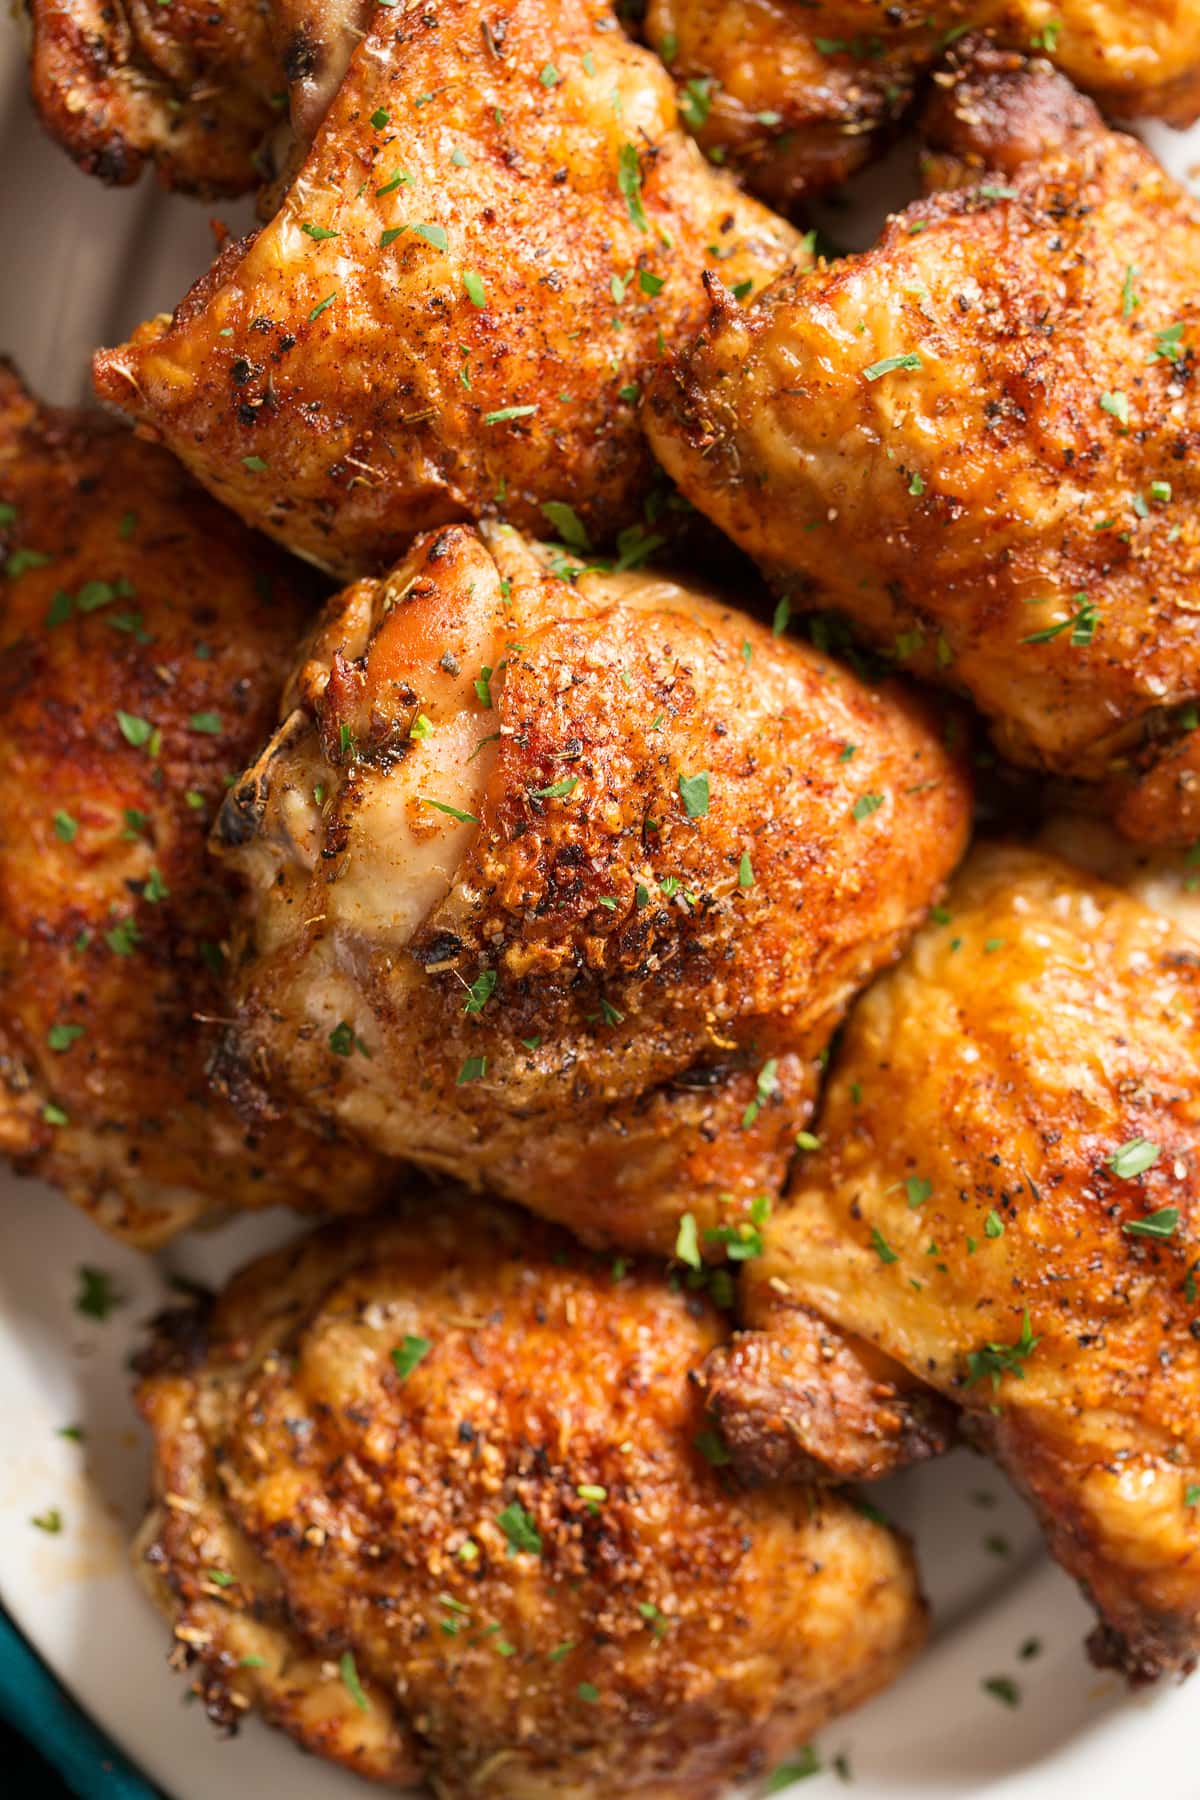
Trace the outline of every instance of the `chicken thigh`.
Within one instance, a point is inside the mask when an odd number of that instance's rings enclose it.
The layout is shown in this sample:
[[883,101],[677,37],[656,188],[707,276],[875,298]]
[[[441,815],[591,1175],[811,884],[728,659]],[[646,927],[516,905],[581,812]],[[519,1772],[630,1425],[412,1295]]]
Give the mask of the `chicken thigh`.
[[[940,910],[896,969],[881,979],[851,1014],[819,1117],[820,1150],[804,1160],[788,1197],[764,1228],[764,1255],[746,1264],[740,1296],[748,1332],[709,1364],[709,1397],[738,1462],[759,1474],[848,1472],[811,1348],[814,1334],[864,1347],[960,1408],[964,1434],[996,1457],[1037,1509],[1055,1557],[1082,1583],[1102,1621],[1090,1644],[1095,1658],[1140,1679],[1193,1666],[1200,1638],[1200,941],[1134,898],[1040,851],[988,845],[975,849]],[[893,1434],[885,1389],[879,1437]]]
[[7,365],[0,365],[0,1149],[23,1169],[55,1181],[103,1224],[135,1244],[157,1243],[209,1206],[361,1201],[375,1187],[377,1160],[341,1142],[326,1126],[317,1136],[288,1121],[248,1130],[230,1107],[209,1094],[203,1069],[216,1035],[231,902],[229,877],[205,855],[205,835],[231,776],[271,728],[284,673],[312,593],[277,552],[211,503],[170,458],[96,416],[37,407]]
[[1050,67],[980,47],[940,92],[928,122],[938,178],[951,185],[893,219],[877,249],[777,283],[745,310],[716,288],[708,327],[688,352],[657,378],[645,412],[655,450],[687,496],[757,558],[795,605],[841,607],[895,662],[968,691],[991,721],[998,747],[1013,760],[1093,785],[1127,831],[1147,841],[1190,841],[1200,835],[1200,740],[1195,732],[1200,673],[1194,570],[1200,532],[1197,270],[1200,266],[1200,210],[1133,138],[1110,130]]
[[1156,115],[1182,127],[1200,116],[1200,15],[1192,0],[990,0],[900,0],[649,0],[645,31],[679,80],[681,112],[709,156],[740,168],[758,193],[783,208],[846,178],[878,152],[888,126],[905,112],[917,84],[951,43],[967,29],[982,28],[1005,46],[1044,52],[1112,116]]
[[745,1493],[711,1459],[719,1455],[689,1373],[722,1336],[718,1313],[641,1264],[613,1271],[527,1216],[413,1193],[399,1217],[327,1228],[240,1272],[209,1314],[168,1314],[143,1365],[139,1403],[155,1437],[155,1504],[139,1543],[140,1559],[175,1632],[176,1654],[216,1724],[230,1730],[254,1706],[309,1750],[392,1787],[424,1780],[445,1800],[711,1799],[733,1780],[761,1774],[830,1718],[888,1683],[920,1644],[926,1622],[907,1546],[893,1533],[827,1490]]
[[784,266],[800,243],[793,232],[706,164],[678,126],[670,82],[655,57],[627,40],[600,0],[514,0],[499,14],[479,0],[448,0],[435,11],[378,7],[278,213],[254,238],[228,248],[175,314],[143,324],[131,343],[97,357],[98,393],[154,429],[224,502],[304,555],[346,576],[386,568],[419,530],[497,510],[532,531],[565,530],[573,543],[607,539],[636,521],[653,466],[638,424],[637,401],[649,367],[700,323],[705,301],[699,275],[709,265],[745,294]]
[[33,101],[47,131],[86,172],[114,185],[132,182],[151,160],[165,185],[210,196],[235,195],[252,190],[268,170],[262,147],[272,127],[283,115],[287,84],[273,42],[271,6],[257,0],[119,0],[24,0],[30,26],[30,78]]
[[648,573],[552,575],[510,528],[450,527],[419,539],[408,560],[382,581],[360,581],[331,604],[293,682],[286,720],[254,769],[229,792],[215,835],[248,884],[246,951],[237,961],[223,1068],[230,1090],[252,1119],[265,1092],[316,1108],[380,1151],[467,1178],[568,1224],[588,1242],[717,1258],[738,1250],[781,1182],[811,1105],[819,1058],[851,995],[905,944],[960,855],[969,821],[968,782],[926,705],[892,684],[870,689],[827,656],[785,643],[720,601]]

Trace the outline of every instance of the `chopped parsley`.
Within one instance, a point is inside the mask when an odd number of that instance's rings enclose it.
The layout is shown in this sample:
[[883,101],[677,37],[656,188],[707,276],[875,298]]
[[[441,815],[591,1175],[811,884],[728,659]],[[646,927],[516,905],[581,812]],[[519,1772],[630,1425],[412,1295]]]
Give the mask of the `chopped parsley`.
[[884,795],[876,793],[867,793],[860,796],[855,802],[851,810],[852,816],[856,823],[861,823],[878,811],[884,804]]
[[625,199],[630,219],[638,230],[647,232],[649,227],[642,196],[642,179],[638,154],[635,144],[625,143],[620,146],[618,162],[618,186]]
[[1040,1340],[1032,1331],[1030,1315],[1027,1308],[1023,1314],[1021,1333],[1015,1344],[987,1343],[978,1350],[969,1353],[967,1359],[967,1387],[986,1377],[991,1377],[993,1391],[998,1390],[1002,1376],[1008,1373],[1018,1379],[1024,1379],[1024,1364]]
[[893,372],[904,370],[918,370],[924,367],[922,356],[915,352],[910,352],[881,359],[864,370],[864,378],[869,382],[873,382]]
[[1165,329],[1156,333],[1156,344],[1150,360],[1165,360],[1173,363],[1180,359],[1183,348],[1182,340],[1186,325],[1182,323],[1176,323]]
[[1127,1234],[1161,1240],[1169,1239],[1177,1231],[1180,1221],[1180,1213],[1176,1207],[1165,1207],[1140,1219],[1125,1221],[1121,1229]]
[[463,1009],[464,1014],[471,1015],[480,1014],[495,991],[498,981],[498,972],[494,969],[484,969],[470,985]]
[[478,824],[478,818],[473,814],[458,809],[450,805],[428,797],[420,797],[420,803],[431,807],[464,824]]
[[1016,1708],[1020,1703],[1020,1691],[1015,1681],[1006,1676],[994,1676],[982,1680],[981,1685],[983,1690],[1001,1703],[1011,1708]]
[[542,1549],[542,1541],[531,1516],[518,1501],[513,1501],[498,1515],[496,1521],[508,1542],[508,1552],[511,1557],[523,1552],[539,1556]]
[[1084,592],[1075,596],[1077,612],[1051,626],[1023,637],[1020,641],[1024,644],[1040,644],[1049,642],[1070,629],[1072,647],[1083,647],[1090,643],[1099,624],[1099,614],[1095,605]]
[[348,1649],[341,1657],[339,1663],[339,1672],[343,1683],[357,1708],[365,1713],[370,1710],[369,1703],[363,1690],[358,1674],[354,1654]]
[[74,1302],[75,1310],[82,1315],[101,1321],[106,1320],[123,1302],[123,1297],[116,1287],[113,1277],[107,1271],[88,1265],[81,1265],[77,1271],[79,1289]]
[[693,1441],[694,1446],[711,1466],[720,1467],[728,1465],[732,1460],[728,1449],[718,1431],[713,1427],[708,1427],[697,1435]]
[[140,748],[148,744],[154,732],[154,728],[150,722],[142,718],[118,709],[115,716],[122,736],[131,747]]
[[1147,1171],[1158,1161],[1161,1154],[1160,1147],[1140,1135],[1129,1140],[1106,1159],[1107,1165],[1115,1175],[1122,1179],[1131,1179]]
[[755,1123],[762,1109],[777,1091],[778,1085],[778,1058],[769,1058],[763,1064],[757,1076],[755,1095],[744,1111],[741,1122],[742,1129],[747,1130]]
[[349,1022],[342,1019],[330,1033],[328,1041],[330,1050],[335,1054],[347,1059],[356,1051],[366,1059],[372,1060],[371,1052],[361,1037],[357,1035]]
[[590,550],[590,539],[586,528],[573,507],[562,501],[542,502],[541,511],[569,547],[584,551]]
[[425,1357],[431,1348],[430,1340],[409,1334],[405,1334],[401,1345],[391,1349],[391,1358],[400,1379],[405,1380]]
[[779,1765],[767,1776],[762,1789],[763,1796],[768,1796],[778,1792],[795,1782],[817,1775],[822,1772],[822,1765],[814,1747],[806,1744],[794,1759]]
[[1141,302],[1137,293],[1136,284],[1141,272],[1137,265],[1131,264],[1126,267],[1122,290],[1122,316],[1126,319],[1131,318]]
[[456,1079],[456,1085],[467,1085],[486,1076],[488,1060],[485,1055],[468,1057],[463,1063]]
[[710,776],[706,770],[693,775],[680,774],[678,781],[678,789],[687,817],[693,819],[706,817],[709,811],[710,797]]
[[896,1263],[899,1259],[897,1254],[886,1241],[878,1227],[874,1227],[871,1233],[870,1244],[882,1263],[887,1265]]
[[674,1250],[675,1258],[696,1270],[701,1269],[701,1260],[696,1219],[691,1212],[686,1212],[680,1220]]
[[483,423],[488,426],[528,416],[536,412],[538,408],[536,404],[528,404],[505,407],[485,414],[483,418]]

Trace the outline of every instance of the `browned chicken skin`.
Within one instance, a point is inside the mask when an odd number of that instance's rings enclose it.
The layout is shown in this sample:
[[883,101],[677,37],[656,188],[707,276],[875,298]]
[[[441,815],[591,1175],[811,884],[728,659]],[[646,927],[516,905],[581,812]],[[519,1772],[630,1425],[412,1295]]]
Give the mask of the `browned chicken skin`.
[[561,508],[578,514],[566,530],[606,539],[635,521],[654,468],[639,428],[636,404],[648,367],[701,322],[704,265],[749,289],[782,269],[799,242],[793,232],[706,164],[678,126],[670,83],[655,57],[623,36],[611,11],[597,0],[511,0],[499,10],[479,0],[448,0],[435,11],[378,9],[278,214],[253,240],[230,247],[174,316],[147,322],[127,346],[98,355],[97,391],[156,430],[226,503],[303,554],[345,575],[385,568],[420,529],[497,510],[537,533],[562,527]]
[[[1024,849],[990,846],[975,849],[937,918],[852,1012],[816,1127],[822,1142],[765,1228],[765,1254],[746,1266],[740,1300],[749,1333],[711,1362],[709,1395],[738,1458],[759,1473],[863,1470],[853,1435],[845,1460],[825,1408],[789,1370],[808,1367],[815,1322],[836,1341],[839,1328],[961,1408],[965,1432],[994,1455],[1036,1506],[1055,1556],[1083,1585],[1101,1616],[1092,1655],[1138,1678],[1191,1668],[1200,1647],[1200,1440],[1195,1385],[1200,1379],[1200,944],[1159,913],[1056,858]],[[885,1393],[879,1437],[892,1433]]]
[[216,832],[249,883],[247,954],[236,970],[225,1072],[250,1117],[261,1089],[336,1118],[374,1147],[483,1184],[569,1225],[588,1242],[671,1252],[686,1213],[696,1222],[698,1253],[720,1259],[781,1184],[814,1093],[818,1058],[852,994],[905,943],[962,852],[970,807],[965,775],[924,704],[890,684],[872,691],[828,657],[783,641],[721,602],[650,574],[551,576],[510,528],[494,529],[487,544],[466,527],[422,537],[408,560],[382,582],[361,581],[332,602],[291,688],[292,711],[257,766],[229,795]]
[[709,1460],[716,1448],[689,1372],[721,1338],[721,1322],[706,1300],[669,1289],[659,1272],[638,1263],[616,1272],[535,1221],[509,1212],[415,1193],[398,1218],[323,1230],[241,1272],[206,1319],[167,1315],[138,1397],[156,1439],[155,1506],[138,1547],[175,1631],[178,1658],[218,1724],[231,1728],[254,1705],[309,1749],[392,1786],[427,1779],[446,1800],[711,1799],[733,1780],[762,1773],[828,1719],[886,1684],[922,1641],[925,1617],[905,1544],[836,1495],[801,1489],[748,1495]]
[[283,676],[311,593],[279,554],[213,505],[167,456],[96,416],[38,408],[6,364],[0,367],[0,1149],[23,1168],[59,1183],[103,1224],[134,1243],[157,1243],[209,1206],[362,1199],[374,1184],[374,1159],[286,1124],[252,1131],[207,1091],[203,1066],[215,1040],[230,906],[229,878],[205,856],[205,836],[231,775],[271,729]]
[[877,154],[888,128],[906,109],[917,85],[957,34],[981,27],[1006,46],[1047,52],[1070,79],[1115,116],[1155,115],[1184,127],[1200,116],[1200,16],[1192,0],[947,0],[931,5],[924,0],[683,0],[649,0],[645,30],[680,82],[682,113],[710,157],[739,167],[762,197],[786,210],[806,196],[842,181]]
[[287,85],[273,46],[271,8],[262,0],[72,0],[24,0],[31,24],[31,86],[34,103],[47,130],[86,172],[116,185],[133,181],[151,160],[165,185],[208,195],[236,195],[253,189],[267,170],[260,151],[273,124],[283,116]]
[[987,715],[1008,758],[1106,788],[1126,829],[1149,841],[1192,841],[1200,830],[1200,798],[1192,733],[1200,681],[1194,566],[1200,542],[1197,268],[1200,263],[1200,210],[1133,138],[1106,130],[1093,108],[1047,67],[983,49],[941,93],[929,122],[938,178],[952,185],[892,220],[878,249],[778,283],[744,313],[719,294],[706,333],[654,386],[645,415],[658,454],[687,495],[765,566],[796,604],[839,606],[898,663],[966,689]]

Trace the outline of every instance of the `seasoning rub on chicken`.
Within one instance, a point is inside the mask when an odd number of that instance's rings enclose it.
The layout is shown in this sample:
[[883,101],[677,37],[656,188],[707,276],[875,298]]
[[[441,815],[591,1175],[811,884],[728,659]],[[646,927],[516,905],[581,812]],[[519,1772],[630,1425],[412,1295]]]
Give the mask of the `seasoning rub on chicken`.
[[232,898],[230,879],[206,854],[205,838],[231,778],[271,728],[284,674],[313,593],[297,568],[212,503],[169,456],[95,415],[38,407],[7,364],[0,371],[0,1152],[57,1184],[108,1228],[138,1245],[157,1244],[210,1207],[363,1202],[377,1186],[379,1165],[324,1124],[315,1135],[290,1118],[247,1125],[208,1089],[205,1063],[217,1041]]
[[313,1108],[381,1151],[457,1175],[567,1223],[588,1242],[672,1252],[681,1234],[689,1258],[724,1258],[779,1190],[815,1093],[819,1060],[853,993],[899,953],[960,856],[969,822],[969,788],[951,720],[894,682],[870,687],[830,656],[773,634],[722,600],[645,571],[583,573],[580,560],[539,559],[511,528],[429,532],[385,579],[359,581],[330,603],[293,676],[279,733],[225,801],[215,835],[248,887],[222,1067],[249,1119],[263,1103]]
[[892,1680],[923,1641],[925,1614],[905,1541],[840,1496],[812,1489],[746,1494],[729,1475],[689,1373],[723,1334],[708,1299],[669,1288],[661,1271],[637,1262],[613,1268],[527,1216],[412,1190],[396,1217],[326,1228],[241,1271],[210,1310],[169,1315],[145,1359],[138,1401],[155,1437],[154,1501],[138,1557],[174,1630],[175,1654],[217,1725],[230,1730],[254,1707],[310,1751],[393,1788],[423,1781],[447,1800],[712,1800],[733,1782],[765,1774],[827,1721]]

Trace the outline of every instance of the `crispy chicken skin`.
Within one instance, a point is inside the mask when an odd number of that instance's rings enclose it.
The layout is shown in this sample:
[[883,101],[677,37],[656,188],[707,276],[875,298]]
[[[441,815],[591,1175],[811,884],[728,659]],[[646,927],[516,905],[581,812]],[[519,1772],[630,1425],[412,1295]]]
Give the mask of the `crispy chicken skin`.
[[135,1244],[156,1244],[210,1205],[257,1205],[292,1200],[350,1201],[373,1185],[374,1160],[290,1124],[251,1131],[205,1088],[204,1065],[221,1011],[220,974],[231,909],[230,880],[205,854],[205,833],[225,793],[225,781],[271,728],[282,680],[311,593],[279,554],[213,505],[167,456],[93,414],[40,409],[5,364],[0,374],[0,1146],[23,1169],[55,1181],[103,1224]]
[[547,572],[512,529],[447,528],[419,539],[408,560],[381,582],[360,581],[332,602],[292,686],[293,709],[255,768],[229,793],[215,836],[249,883],[247,945],[235,974],[225,1076],[251,1118],[260,1092],[300,1096],[382,1152],[452,1173],[569,1224],[587,1242],[671,1252],[684,1214],[694,1216],[703,1253],[720,1259],[761,1195],[777,1194],[813,1099],[818,1059],[854,991],[901,950],[961,854],[970,812],[966,779],[927,705],[890,684],[871,690],[826,656],[782,641],[724,603],[649,573],[581,574],[573,584]]
[[638,426],[637,397],[650,364],[699,325],[704,309],[701,268],[718,264],[729,283],[761,283],[788,263],[797,235],[706,163],[678,126],[671,84],[656,57],[626,39],[599,0],[447,0],[435,12],[412,5],[376,10],[309,153],[275,217],[252,239],[230,247],[175,314],[143,324],[130,344],[97,356],[98,393],[153,428],[227,504],[301,553],[343,575],[377,572],[401,554],[418,530],[498,509],[528,530],[547,531],[546,503],[568,504],[599,542],[635,520],[654,467]]
[[264,174],[260,148],[279,114],[286,84],[272,45],[271,8],[266,0],[228,0],[216,7],[208,0],[46,0],[25,0],[31,31],[30,77],[33,101],[48,132],[86,172],[116,185],[134,181],[149,161],[167,186],[212,196],[235,195],[251,190]]
[[789,209],[806,195],[843,181],[877,152],[888,128],[906,109],[917,86],[953,37],[967,28],[985,28],[1001,43],[1021,50],[1044,49],[1075,84],[1093,95],[1107,114],[1125,117],[1154,114],[1180,127],[1200,116],[1200,16],[1192,0],[955,0],[947,4],[885,0],[649,0],[645,30],[680,82],[682,114],[708,153],[739,167],[769,202]]
[[707,330],[650,393],[645,417],[658,455],[689,497],[759,561],[797,605],[836,605],[900,663],[967,690],[990,720],[998,746],[1012,760],[1104,787],[1125,829],[1148,841],[1193,840],[1200,822],[1191,721],[1200,687],[1200,640],[1195,621],[1200,398],[1195,280],[1200,254],[1200,211],[1136,140],[1114,131],[1048,67],[980,47],[940,93],[928,122],[938,178],[952,185],[893,219],[877,249],[777,283],[753,306],[740,310],[717,287]]
[[[1100,1615],[1092,1655],[1138,1679],[1191,1668],[1200,1645],[1200,1441],[1194,1385],[1199,1379],[1200,941],[1118,889],[1041,852],[986,844],[972,853],[941,914],[851,1014],[819,1117],[820,1151],[804,1161],[787,1199],[765,1227],[765,1255],[747,1265],[740,1300],[749,1333],[711,1364],[710,1397],[736,1451],[770,1472],[811,1468],[807,1398],[786,1370],[795,1334],[805,1364],[815,1320],[871,1345],[960,1406],[966,1434],[992,1452],[1037,1508],[1054,1554],[1085,1588]],[[817,1457],[844,1472],[817,1406]],[[764,1344],[773,1346],[776,1387],[763,1378]]]
[[424,1779],[446,1800],[551,1800],[554,1795],[709,1799],[734,1780],[766,1770],[828,1719],[890,1681],[924,1637],[924,1610],[905,1543],[834,1494],[799,1489],[747,1494],[703,1452],[713,1441],[691,1372],[722,1336],[709,1301],[669,1288],[658,1271],[636,1263],[617,1272],[527,1215],[414,1192],[397,1217],[328,1227],[241,1271],[207,1317],[183,1313],[162,1320],[137,1398],[155,1438],[154,1505],[137,1550],[174,1628],[177,1655],[216,1723],[230,1729],[254,1705],[309,1749],[392,1786]]

